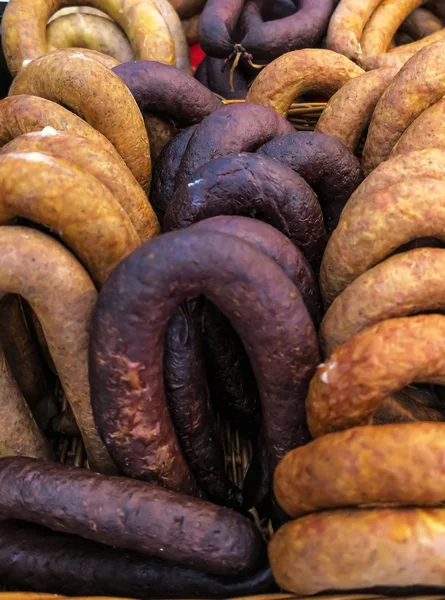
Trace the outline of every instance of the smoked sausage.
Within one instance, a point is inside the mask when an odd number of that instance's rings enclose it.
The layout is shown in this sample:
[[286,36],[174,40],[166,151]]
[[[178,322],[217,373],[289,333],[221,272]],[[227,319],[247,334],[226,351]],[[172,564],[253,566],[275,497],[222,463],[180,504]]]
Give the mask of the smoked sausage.
[[193,492],[194,488],[188,468],[179,449],[170,418],[166,410],[162,373],[163,365],[162,348],[167,323],[176,307],[188,297],[205,296],[226,314],[245,345],[257,380],[263,411],[263,437],[271,473],[287,450],[307,441],[304,404],[307,386],[319,356],[314,327],[300,294],[281,268],[248,243],[222,233],[184,230],[163,235],[141,246],[113,272],[102,289],[92,322],[90,346],[90,378],[96,423],[110,451],[126,474],[157,481],[170,488]]
[[235,29],[244,6],[244,0],[207,0],[201,15],[198,27],[198,34],[199,44],[206,54],[213,57],[226,59],[231,55],[234,49],[235,41]]
[[418,150],[423,150],[427,148],[433,148],[445,150],[445,129],[443,125],[443,120],[445,112],[445,101],[441,99],[428,108],[416,118],[414,122],[408,127],[394,147],[390,157]]

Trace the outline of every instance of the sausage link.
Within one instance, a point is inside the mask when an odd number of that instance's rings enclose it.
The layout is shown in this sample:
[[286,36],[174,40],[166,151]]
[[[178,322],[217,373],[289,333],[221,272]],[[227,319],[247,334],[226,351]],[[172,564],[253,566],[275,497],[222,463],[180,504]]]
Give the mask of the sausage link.
[[278,58],[263,69],[254,81],[246,98],[247,102],[257,103],[273,109],[281,115],[286,116],[288,109],[297,97],[310,92],[331,96],[349,80],[363,74],[363,70],[345,57],[332,51],[319,49],[304,49],[288,53]]
[[91,49],[110,56],[121,62],[126,62],[134,58],[131,46],[123,31],[113,21],[96,15],[76,13],[59,17],[48,24],[46,32],[49,52],[56,49],[75,47]]
[[445,150],[445,130],[442,120],[445,114],[445,101],[441,99],[423,112],[416,119],[406,130],[400,138],[397,144],[395,145],[390,157],[405,153],[431,148]]
[[[203,65],[200,69],[205,69],[205,80],[200,82],[214,92],[226,100],[237,99],[245,99],[248,92],[248,81],[242,69],[236,68],[233,74],[233,91],[230,82],[230,70],[226,65],[224,59],[220,59],[206,56],[203,61]],[[200,81],[198,71],[195,75]]]
[[0,154],[35,152],[66,160],[92,175],[106,187],[114,196],[128,215],[142,242],[158,234],[160,229],[158,220],[151,206],[147,201],[146,195],[130,171],[122,160],[113,156],[101,146],[84,138],[74,137],[50,128],[44,130],[23,135],[10,142],[0,150]]
[[[148,189],[151,177],[151,168],[149,143],[142,116],[131,93],[117,75],[98,62],[86,57],[82,51],[69,49],[52,52],[33,61],[16,77],[10,90],[10,95],[25,94],[40,96],[59,103],[80,114],[83,118],[107,137],[113,144],[143,188]],[[116,106],[120,107],[118,112],[114,110]],[[125,118],[125,127],[121,126]]]
[[171,488],[193,491],[189,471],[182,457],[168,413],[165,409],[162,350],[167,322],[177,306],[188,297],[204,295],[227,315],[248,351],[260,392],[263,411],[263,433],[271,472],[288,449],[306,441],[304,401],[308,383],[319,355],[314,327],[298,290],[279,267],[248,243],[222,233],[184,230],[163,235],[143,245],[116,269],[102,289],[93,319],[90,349],[90,379],[93,391],[94,411],[97,425],[110,450],[125,473],[144,478],[154,479]]
[[199,14],[203,9],[206,3],[206,0],[171,0],[171,4],[178,14],[181,19],[187,19],[194,16]]
[[429,10],[425,8],[417,8],[406,18],[401,27],[401,29],[416,40],[424,38],[444,28],[444,24],[439,17]]
[[194,16],[183,20],[181,22],[186,38],[188,45],[190,46],[194,45],[198,43],[198,26],[200,17],[200,13]]
[[356,334],[370,326],[389,318],[407,316],[421,312],[442,311],[445,306],[445,291],[441,274],[445,265],[445,251],[437,248],[418,248],[391,257],[364,273],[348,286],[335,300],[324,317],[320,332],[320,338],[327,357],[339,346]]
[[392,68],[378,69],[359,76],[347,82],[335,93],[327,104],[316,126],[315,131],[334,137],[344,144],[351,152],[355,152],[359,143],[366,131],[378,101],[399,70]]
[[302,595],[314,594],[327,590],[352,590],[379,587],[428,586],[443,586],[445,581],[442,568],[443,560],[445,510],[440,508],[432,509],[409,508],[405,509],[349,510],[316,513],[286,524],[277,532],[269,546],[269,556],[274,577],[281,588]]
[[0,459],[0,511],[5,518],[22,519],[60,531],[77,535],[118,548],[136,551],[219,575],[233,576],[251,571],[257,567],[263,548],[260,536],[254,525],[244,517],[236,513],[201,500],[188,498],[157,485],[118,477],[108,477],[77,468],[22,458]]
[[94,177],[68,162],[45,154],[31,152],[18,154],[4,154],[0,156],[0,187],[1,191],[0,214],[0,223],[7,224],[15,217],[19,216],[41,224],[57,232],[87,267],[95,281],[100,285],[116,265],[135,248],[140,244],[140,240],[128,216],[115,197]]
[[433,179],[411,179],[376,192],[357,201],[352,208],[344,212],[338,226],[328,242],[322,263],[320,274],[320,285],[324,303],[327,308],[341,292],[360,275],[387,257],[395,250],[405,243],[417,238],[432,236],[445,241],[444,227],[445,211],[442,200],[445,190],[445,182]]
[[40,320],[67,399],[72,408],[82,434],[91,467],[106,472],[113,472],[115,469],[97,432],[93,419],[91,408],[87,361],[88,327],[92,310],[97,298],[97,293],[91,279],[69,251],[65,250],[58,242],[39,232],[32,229],[19,227],[0,227],[0,289],[5,293],[16,293],[21,295],[30,303]]
[[378,406],[384,397],[413,382],[424,382],[442,384],[445,380],[443,362],[445,317],[438,315],[423,315],[385,320],[357,334],[335,350],[328,360],[319,367],[311,383],[306,403],[309,427],[312,435],[318,437],[327,433],[369,423]]
[[[61,8],[68,5],[82,4],[82,0],[15,0],[6,8],[2,21],[2,40],[5,57],[9,68],[13,77],[22,70],[24,61],[33,60],[49,52],[45,28],[51,16]],[[168,25],[155,4],[150,0],[126,0],[124,4],[119,0],[89,0],[90,5],[108,14],[124,31],[129,39],[136,59],[159,60],[168,64],[175,64],[175,46]],[[97,90],[97,86],[92,87]]]
[[[372,117],[363,153],[362,165],[367,175],[389,157],[392,150],[404,132],[415,119],[425,110],[443,97],[445,90],[445,83],[441,75],[445,68],[445,40],[426,47],[409,60],[396,76],[379,101]],[[419,89],[418,81],[422,81],[422,85]]]
[[174,64],[177,68],[182,70],[191,75],[193,71],[192,70],[188,45],[183,27],[177,12],[168,0],[152,0],[157,9],[162,16],[167,26],[174,43],[175,51],[175,60]]
[[445,30],[443,29],[420,40],[413,42],[404,44],[398,47],[392,49],[388,52],[370,57],[367,62],[367,69],[373,69],[386,68],[391,67],[400,70],[406,63],[409,59],[422,49],[432,44],[445,38]]
[[226,58],[231,55],[234,48],[235,42],[234,38],[236,26],[244,6],[244,0],[207,0],[201,15],[200,21],[198,27],[198,37],[200,45],[206,54],[212,57],[219,58]]
[[144,122],[147,133],[150,143],[150,152],[152,161],[155,162],[160,155],[165,146],[174,138],[178,131],[173,122],[165,120],[153,114],[147,113],[143,114]]

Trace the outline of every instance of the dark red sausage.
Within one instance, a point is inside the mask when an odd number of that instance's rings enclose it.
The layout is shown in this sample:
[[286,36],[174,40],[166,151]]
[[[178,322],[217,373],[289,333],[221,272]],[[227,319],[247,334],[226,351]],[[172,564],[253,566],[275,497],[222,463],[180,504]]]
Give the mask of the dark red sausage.
[[190,490],[190,473],[181,453],[166,405],[163,381],[163,346],[167,323],[178,305],[189,297],[205,296],[226,314],[247,349],[261,395],[264,441],[272,474],[278,461],[289,450],[308,440],[305,410],[305,399],[309,383],[319,359],[315,329],[299,292],[280,267],[249,243],[221,233],[183,230],[163,235],[138,248],[114,270],[101,290],[92,321],[89,360],[93,410],[98,429],[119,466],[127,475],[155,480],[172,489]]
[[277,161],[258,154],[245,153],[215,158],[196,170],[178,186],[168,206],[164,221],[164,231],[185,228],[192,224],[207,218],[222,215],[239,215],[250,216],[269,223],[290,239],[295,246],[299,247],[311,264],[318,269],[327,240],[320,206],[315,195],[307,183],[291,169]]
[[358,159],[341,142],[327,135],[315,132],[299,132],[283,136],[267,143],[259,149],[258,153],[271,157],[285,164],[306,180],[316,193],[320,202],[328,232],[332,232],[337,225],[342,209],[353,192],[363,180],[363,175]]
[[260,560],[263,548],[259,534],[251,522],[235,512],[198,499],[192,499],[149,483],[118,477],[104,476],[81,469],[25,458],[16,457],[0,459],[0,513],[4,519],[20,519],[66,533],[70,533],[115,547],[136,551],[215,574],[232,576],[245,571],[252,571]]
[[188,145],[176,178],[177,186],[190,176],[192,172],[213,158],[241,152],[253,152],[261,146],[272,139],[282,135],[294,132],[293,126],[273,110],[253,103],[237,103],[222,108],[215,112],[198,125]]
[[141,111],[150,113],[172,121],[181,126],[189,126],[200,122],[211,113],[222,106],[221,101],[208,89],[201,85],[197,80],[176,67],[153,61],[142,60],[138,61],[132,61],[118,65],[113,70],[124,82],[133,95]]
[[162,224],[167,206],[174,192],[175,186],[175,178],[183,156],[191,137],[196,129],[196,124],[178,133],[164,148],[156,161],[153,172],[152,182],[150,196],[150,202],[162,226]]
[[198,37],[200,45],[207,55],[218,58],[226,58],[232,53],[235,42],[235,29],[243,8],[244,0],[208,0],[201,15],[198,27]]

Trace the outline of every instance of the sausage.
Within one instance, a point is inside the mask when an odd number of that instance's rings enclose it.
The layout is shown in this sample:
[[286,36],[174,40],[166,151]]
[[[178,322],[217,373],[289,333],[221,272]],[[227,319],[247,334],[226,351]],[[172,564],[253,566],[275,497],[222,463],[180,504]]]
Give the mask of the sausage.
[[401,27],[401,29],[409,34],[416,40],[426,37],[444,28],[444,23],[435,15],[430,10],[423,8],[417,8],[406,18]]
[[[264,21],[261,14],[260,5],[256,0],[248,0],[246,8],[248,12],[245,22],[247,30],[241,42],[242,48],[253,56],[254,61],[270,62],[289,52],[316,46],[320,41],[327,27],[334,8],[334,0],[300,0],[297,11],[290,16],[274,21]],[[247,8],[251,4],[251,9]]]
[[[428,46],[413,56],[399,72],[383,94],[376,107],[370,125],[363,153],[362,165],[367,175],[382,162],[388,158],[392,150],[404,132],[415,119],[426,109],[442,98],[445,93],[445,85],[440,76],[444,69],[443,63],[445,59],[444,51],[445,45],[445,40]],[[418,84],[419,80],[423,81],[420,89]]]
[[345,83],[331,98],[324,109],[316,126],[315,131],[334,137],[344,144],[353,154],[367,129],[378,101],[398,71],[396,68],[387,68],[374,70],[359,76]]
[[178,131],[176,127],[172,121],[166,120],[149,113],[143,114],[144,122],[147,133],[150,143],[150,148],[151,160],[155,162],[166,145],[174,138]]
[[175,66],[180,69],[191,75],[192,73],[192,69],[188,45],[181,21],[176,11],[168,0],[152,0],[168,27],[169,31],[174,43],[175,51]]
[[211,91],[227,100],[236,99],[245,99],[248,91],[248,81],[242,69],[235,69],[233,76],[233,85],[234,91],[232,91],[230,83],[230,73],[228,68],[225,68],[225,60],[206,56],[200,66],[201,70],[205,70],[205,76],[204,81],[201,81],[199,73],[195,74],[195,77],[208,87]]
[[253,571],[261,560],[263,547],[259,533],[249,520],[235,512],[198,499],[191,499],[153,484],[116,477],[104,476],[81,469],[24,458],[0,459],[0,511],[7,518],[18,518],[49,527],[53,530],[76,534],[93,541],[128,550],[133,550],[218,575],[234,576]]
[[5,98],[0,101],[0,147],[19,136],[34,131],[40,131],[48,126],[71,135],[88,139],[106,149],[109,153],[122,160],[112,144],[107,138],[83,120],[56,103],[35,96],[19,95]]
[[60,594],[96,596],[105,595],[130,597],[171,598],[225,598],[240,595],[271,592],[277,590],[269,568],[264,568],[253,574],[235,578],[219,577],[163,560],[144,556],[134,552],[123,552],[73,535],[63,534],[22,522],[10,520],[0,523],[0,576],[2,581],[10,587],[37,591],[42,590]]
[[75,13],[59,17],[48,24],[46,33],[49,52],[56,49],[73,47],[78,48],[88,48],[111,56],[120,62],[127,62],[133,58],[133,52],[130,44],[124,33],[114,22],[102,17],[89,14]]
[[412,124],[408,127],[394,147],[390,157],[405,153],[421,150],[428,148],[445,149],[445,130],[442,124],[442,120],[445,113],[445,101],[441,99],[418,116]]
[[327,35],[327,48],[338,53],[342,54],[353,61],[359,63],[362,55],[361,40],[363,31],[369,19],[382,0],[340,0],[330,20]]
[[296,12],[297,8],[295,2],[292,0],[277,0],[272,3],[263,3],[262,10],[262,14],[265,20],[271,20],[280,19],[292,15]]
[[[328,434],[292,451],[285,456],[275,471],[274,490],[278,502],[292,519],[318,510],[368,505],[376,506],[384,504],[432,506],[444,503],[444,494],[440,479],[440,465],[443,459],[443,446],[441,439],[445,424],[439,423],[415,423],[408,424],[356,427],[343,431]],[[342,478],[332,477],[333,473],[342,471]],[[394,473],[404,474],[400,478],[394,477]],[[416,469],[412,466],[421,464],[423,468]]]
[[132,61],[118,66],[112,69],[122,80],[130,90],[142,112],[149,112],[173,121],[178,125],[186,127],[200,122],[206,117],[222,106],[221,101],[211,92],[192,77],[174,67],[151,61]]
[[188,45],[191,46],[198,43],[198,26],[200,14],[194,16],[183,20],[181,22],[187,41]]
[[146,241],[159,233],[159,222],[144,192],[122,160],[113,156],[103,147],[87,139],[71,136],[48,127],[41,131],[25,134],[10,142],[0,150],[0,154],[31,152],[32,153],[41,153],[70,162],[92,175],[106,187],[113,194],[127,214],[141,240]]
[[164,221],[164,232],[185,228],[198,221],[223,214],[252,216],[271,224],[289,238],[295,246],[300,248],[309,262],[318,267],[326,242],[326,237],[321,210],[316,198],[308,184],[288,167],[270,158],[253,154],[244,153],[231,156],[224,156],[211,160],[198,169],[177,188],[167,208]]
[[[271,474],[279,460],[287,450],[306,441],[304,401],[308,383],[319,355],[314,327],[300,294],[281,268],[248,243],[228,235],[214,232],[196,232],[184,230],[163,235],[143,245],[116,269],[102,288],[92,322],[90,345],[90,380],[92,387],[93,408],[98,428],[110,451],[126,474],[155,480],[172,489],[194,490],[188,469],[179,450],[170,418],[166,410],[162,376],[162,347],[166,325],[175,308],[188,297],[205,296],[226,314],[246,347],[259,389],[263,412],[263,433]],[[124,427],[128,435],[115,436]],[[163,463],[159,464],[158,453],[162,451]],[[150,397],[150,411],[146,410],[146,402]],[[138,420],[138,428],[133,427],[134,419]]]
[[217,58],[225,58],[229,57],[234,49],[235,28],[237,24],[244,6],[244,0],[207,0],[200,17],[198,28],[198,38],[200,46],[207,55]]
[[19,216],[44,225],[58,234],[87,267],[93,279],[100,285],[116,265],[135,248],[140,244],[140,240],[128,216],[117,200],[96,178],[68,162],[36,152],[4,154],[0,156],[0,179],[1,201],[0,223],[5,224]]
[[378,5],[371,16],[363,32],[361,40],[361,48],[362,52],[361,61],[362,66],[367,70],[374,68],[373,61],[374,57],[386,53],[392,39],[402,23],[409,14],[424,3],[424,0],[386,0]]
[[383,508],[374,510],[344,510],[316,513],[286,524],[276,533],[269,546],[269,556],[274,577],[281,588],[303,595],[314,594],[326,590],[350,590],[381,586],[443,586],[443,539],[445,512],[442,508],[433,509],[409,508],[396,510]]
[[201,12],[204,7],[206,0],[171,0],[171,4],[178,14],[181,19],[187,19],[194,16]]
[[[66,49],[53,52],[33,61],[17,76],[11,87],[9,95],[28,94],[44,97],[55,102],[59,102],[68,108],[81,114],[84,119],[106,136],[110,140],[144,189],[148,188],[151,176],[151,169],[149,144],[142,116],[129,90],[116,74],[94,60],[87,58],[82,51]],[[113,109],[119,106],[119,112]],[[125,119],[125,128],[121,125]],[[93,96],[91,90],[95,91]]]
[[[361,274],[387,257],[400,246],[409,241],[427,236],[431,236],[443,240],[441,194],[445,194],[445,182],[433,179],[411,179],[376,192],[360,200],[350,209],[343,213],[341,221],[328,242],[322,263],[320,274],[320,286],[326,309],[340,293]],[[425,204],[425,197],[430,198]]]
[[199,124],[188,144],[176,176],[176,187],[190,177],[193,172],[213,158],[244,152],[252,152],[271,139],[294,131],[293,126],[287,121],[269,109],[248,103],[240,103],[226,106],[216,111]]
[[363,70],[345,57],[328,50],[316,49],[304,49],[288,53],[275,60],[264,68],[253,82],[246,99],[249,102],[260,104],[273,109],[281,115],[286,116],[288,109],[297,97],[312,92],[319,94],[331,96],[349,80],[359,75],[363,74]]
[[406,316],[417,313],[442,310],[445,303],[445,291],[441,274],[441,270],[445,263],[445,251],[438,248],[418,248],[394,256],[377,265],[359,277],[344,290],[333,302],[323,320],[320,332],[321,342],[328,356],[340,345],[357,333],[376,323],[389,318]]
[[408,387],[384,399],[380,406],[374,414],[372,421],[373,425],[409,423],[414,423],[419,421],[436,422],[445,422],[445,414],[442,407],[436,405],[432,407],[425,405],[417,400],[423,390],[419,390],[413,386]]
[[5,293],[19,293],[30,303],[40,320],[67,399],[72,408],[83,437],[91,467],[104,472],[113,472],[115,469],[96,430],[91,410],[87,363],[88,328],[91,313],[97,298],[97,293],[91,279],[69,251],[65,250],[60,244],[46,235],[32,229],[20,227],[0,227],[0,289]]
[[295,171],[313,188],[320,202],[327,231],[332,232],[337,225],[342,210],[351,195],[361,182],[363,177],[359,162],[354,155],[337,140],[321,133],[307,132],[299,132],[279,137],[262,146],[258,152],[281,162]]
[[328,360],[319,367],[311,383],[306,405],[309,427],[314,438],[330,432],[368,424],[375,411],[384,397],[413,382],[428,382],[440,384],[445,380],[440,354],[443,350],[441,338],[445,322],[445,318],[440,315],[422,315],[385,320],[370,327],[362,332],[357,334],[335,350]]
[[162,226],[168,204],[174,192],[176,175],[179,169],[183,155],[191,138],[197,127],[197,124],[181,131],[165,146],[157,160],[155,166],[153,173],[153,180],[150,195],[150,202]]
[[[124,31],[129,39],[136,59],[159,60],[168,64],[175,64],[175,46],[168,25],[155,4],[150,0],[127,0],[124,5],[114,3],[110,0],[89,0],[90,5],[109,14],[113,19]],[[50,17],[65,4],[65,0],[51,0],[51,2],[30,0],[15,0],[5,11],[2,21],[2,40],[4,53],[10,72],[14,76],[22,70],[24,61],[33,60],[49,52],[45,28]],[[138,23],[138,27],[134,28],[134,23]],[[97,89],[98,85],[92,88]]]

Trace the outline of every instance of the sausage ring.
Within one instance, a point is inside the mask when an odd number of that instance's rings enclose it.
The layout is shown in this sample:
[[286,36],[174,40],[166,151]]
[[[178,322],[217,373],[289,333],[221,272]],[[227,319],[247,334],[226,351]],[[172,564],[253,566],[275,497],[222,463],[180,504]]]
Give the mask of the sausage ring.
[[[360,275],[387,257],[395,250],[405,243],[414,239],[429,236],[445,240],[444,226],[445,210],[442,199],[445,194],[445,182],[433,179],[412,179],[392,186],[365,197],[343,213],[340,223],[328,242],[322,263],[320,274],[320,284],[324,303],[327,308],[339,294]],[[428,197],[427,204],[424,197]]]
[[[10,90],[10,95],[25,94],[40,96],[59,103],[80,114],[83,118],[107,137],[114,145],[139,183],[145,190],[149,186],[151,174],[149,143],[142,117],[135,101],[128,89],[118,76],[98,62],[86,57],[82,51],[66,49],[53,52],[33,61],[15,78]],[[116,106],[120,107],[118,113],[114,110]],[[121,126],[125,117],[125,127]]]
[[[412,57],[400,71],[383,94],[376,107],[369,127],[367,139],[364,147],[362,164],[367,175],[382,162],[386,160],[404,132],[415,119],[425,110],[443,97],[445,93],[445,83],[441,75],[445,68],[445,40],[431,45],[425,48]],[[421,87],[417,84],[422,81]]]
[[140,247],[114,271],[102,289],[93,319],[90,346],[90,379],[93,391],[95,419],[99,430],[108,447],[124,472],[141,478],[155,480],[170,488],[193,492],[194,488],[188,468],[179,449],[169,414],[166,410],[162,377],[163,367],[163,340],[168,321],[176,307],[188,297],[204,295],[227,315],[245,345],[256,377],[263,409],[263,432],[270,473],[285,453],[306,438],[304,402],[308,384],[319,356],[314,327],[299,292],[279,266],[250,244],[228,235],[212,232],[182,230],[160,236]]
[[275,60],[264,68],[253,82],[246,98],[247,102],[257,103],[273,109],[285,118],[290,105],[294,102],[295,98],[309,92],[315,92],[331,96],[349,80],[363,74],[363,70],[345,57],[328,50],[316,49],[305,49],[288,53]]
[[445,343],[445,318],[441,315],[422,315],[409,317],[390,319],[377,324],[356,335],[335,350],[328,360],[319,367],[311,383],[306,403],[308,422],[312,437],[319,437],[327,433],[368,424],[383,398],[411,383],[424,382],[440,384],[445,381],[443,362],[443,355]]
[[228,0],[222,3],[220,0],[207,0],[202,12],[198,26],[198,36],[199,44],[206,54],[213,57],[226,59],[230,56],[234,48],[234,43],[235,29],[244,6],[244,0]]
[[445,130],[442,120],[445,114],[445,100],[441,99],[423,112],[416,119],[406,130],[401,137],[391,153],[390,157],[417,150],[423,150],[427,148],[433,148],[445,150]]
[[357,333],[374,324],[389,318],[407,316],[417,313],[441,310],[445,307],[445,290],[441,274],[445,265],[445,251],[437,248],[418,248],[394,256],[377,265],[356,279],[336,298],[324,317],[320,332],[321,342],[328,356],[340,345]]
[[0,232],[0,289],[5,293],[16,293],[22,295],[31,305],[38,316],[43,328],[47,342],[66,396],[70,404],[82,434],[91,467],[103,472],[114,472],[115,468],[96,430],[91,409],[87,359],[88,328],[92,311],[97,299],[97,293],[93,284],[85,271],[69,251],[65,250],[58,242],[39,232],[28,228],[16,227],[1,227]]
[[[90,5],[107,13],[122,28],[129,38],[136,59],[159,60],[168,64],[175,64],[175,46],[168,25],[155,3],[150,0],[128,0],[124,4],[110,0],[87,0]],[[14,76],[22,70],[24,61],[32,60],[40,57],[48,52],[48,46],[45,29],[50,17],[65,4],[67,0],[53,0],[49,3],[30,0],[16,0],[7,6],[2,21],[2,40],[4,53],[10,72]],[[118,102],[115,106],[121,106]],[[98,90],[97,86],[92,88]]]

